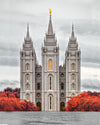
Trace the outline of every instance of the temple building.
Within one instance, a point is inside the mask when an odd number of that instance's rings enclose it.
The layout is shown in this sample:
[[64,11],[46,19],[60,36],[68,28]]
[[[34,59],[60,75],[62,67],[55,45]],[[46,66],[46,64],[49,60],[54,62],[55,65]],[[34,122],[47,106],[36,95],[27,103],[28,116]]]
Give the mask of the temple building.
[[52,20],[51,13],[51,9],[50,11],[50,15],[49,20],[48,31],[45,36],[43,45],[41,49],[42,57],[42,65],[37,64],[37,58],[33,44],[32,40],[29,33],[29,25],[27,25],[27,31],[26,36],[24,40],[23,46],[20,52],[20,97],[21,99],[25,99],[31,101],[36,105],[38,106],[41,111],[61,111],[66,104],[68,100],[67,96],[74,96],[80,93],[80,68],[81,66],[80,61],[81,53],[78,47],[77,39],[76,38],[74,34],[74,27],[72,24],[72,32],[67,45],[67,41],[65,44],[66,48],[64,64],[61,67],[59,64],[59,47],[56,39],[55,34],[53,31]]

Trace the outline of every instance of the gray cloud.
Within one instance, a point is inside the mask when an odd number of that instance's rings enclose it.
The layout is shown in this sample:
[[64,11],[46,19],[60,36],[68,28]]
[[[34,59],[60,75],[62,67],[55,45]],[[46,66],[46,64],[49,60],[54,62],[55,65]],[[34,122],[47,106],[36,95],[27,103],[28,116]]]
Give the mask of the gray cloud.
[[76,34],[83,35],[83,36],[86,35],[86,36],[89,35],[100,35],[100,21],[98,20],[84,19],[86,20],[62,20],[62,23],[60,25],[59,30],[63,32],[63,33],[67,33],[65,32],[70,33],[71,31],[71,23],[74,23],[75,25],[75,30]]
[[90,68],[93,67],[91,68],[96,68],[100,69],[100,63],[97,61],[96,63],[95,59],[91,61],[91,59],[87,59],[90,61],[85,60],[87,61],[82,61],[82,64],[80,64],[84,67]]
[[0,80],[0,91],[3,90],[8,87],[15,88],[19,87],[18,88],[20,87],[19,81],[15,80],[9,80],[5,79],[7,80]]
[[1,57],[0,60],[0,65],[5,66],[19,66],[19,58],[15,57],[9,57],[5,56],[7,57]]
[[81,86],[82,90],[96,91],[100,91],[100,81],[96,79],[83,79],[82,81],[82,85]]

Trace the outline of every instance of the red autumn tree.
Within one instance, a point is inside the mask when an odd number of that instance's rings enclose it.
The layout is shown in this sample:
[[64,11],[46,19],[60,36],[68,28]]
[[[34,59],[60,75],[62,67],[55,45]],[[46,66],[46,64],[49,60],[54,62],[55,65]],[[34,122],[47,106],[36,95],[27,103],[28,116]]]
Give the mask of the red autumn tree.
[[84,92],[76,96],[72,97],[67,97],[69,98],[71,99],[67,102],[67,106],[65,107],[65,111],[100,111],[100,93],[98,92],[92,92],[88,91],[90,92]]
[[3,93],[4,91],[8,97],[9,95],[10,94],[14,94],[16,98],[20,98],[20,88],[16,88],[14,89],[7,87],[9,88],[4,89]]
[[38,111],[38,109],[32,102],[24,100],[20,100],[19,96],[20,94],[20,89],[18,88],[14,89],[10,88],[6,88],[5,90],[0,92],[0,111]]
[[24,100],[20,101],[20,99],[18,98],[14,98],[16,97],[12,94],[9,95],[9,97],[4,97],[4,96],[2,93],[3,96],[1,97],[0,98],[0,111],[38,111],[37,108],[32,102]]

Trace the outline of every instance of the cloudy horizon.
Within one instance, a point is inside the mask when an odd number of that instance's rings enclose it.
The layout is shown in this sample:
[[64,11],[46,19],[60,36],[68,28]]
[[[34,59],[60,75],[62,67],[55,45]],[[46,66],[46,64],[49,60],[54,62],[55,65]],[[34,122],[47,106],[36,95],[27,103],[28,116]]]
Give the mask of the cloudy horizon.
[[30,29],[30,35],[33,41],[33,43],[36,53],[39,64],[41,64],[41,47],[43,43],[45,35],[47,31],[49,18],[49,10],[51,7],[52,11],[52,16],[53,28],[56,35],[57,41],[59,45],[60,49],[60,64],[61,66],[64,62],[65,55],[65,51],[67,48],[68,41],[71,34],[71,29],[72,23],[74,24],[75,34],[79,47],[81,50],[81,88],[84,92],[84,90],[96,91],[100,91],[100,55],[99,57],[100,49],[100,7],[99,9],[100,1],[98,0],[64,0],[60,1],[56,0],[29,0],[31,1],[25,0],[0,0],[0,90],[2,90],[7,87],[19,87],[20,77],[20,66],[19,68],[20,60],[20,50],[22,47],[23,42],[26,34],[26,27],[27,23],[29,23]]

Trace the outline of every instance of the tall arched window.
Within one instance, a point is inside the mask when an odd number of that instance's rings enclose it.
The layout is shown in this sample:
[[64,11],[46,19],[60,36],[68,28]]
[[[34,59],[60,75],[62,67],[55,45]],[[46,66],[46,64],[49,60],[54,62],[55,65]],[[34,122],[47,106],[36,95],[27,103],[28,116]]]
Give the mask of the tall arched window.
[[28,82],[26,85],[26,90],[30,90],[30,86]]
[[28,92],[26,95],[26,100],[30,100],[30,96]]
[[26,82],[29,82],[30,77],[29,74],[26,74]]
[[30,67],[30,66],[27,62],[26,67],[26,71],[29,71]]
[[75,83],[72,83],[72,90],[75,90],[76,86],[75,87]]
[[73,62],[71,65],[71,68],[74,72],[75,68],[75,64]]
[[49,89],[50,90],[54,89],[53,88],[53,76],[51,75],[48,76]]
[[52,70],[52,59],[49,59],[49,70]]
[[72,82],[75,82],[75,74],[72,74]]
[[53,97],[50,93],[49,98],[49,110],[52,110],[53,108]]
[[61,90],[65,89],[64,88],[64,83],[61,83]]

